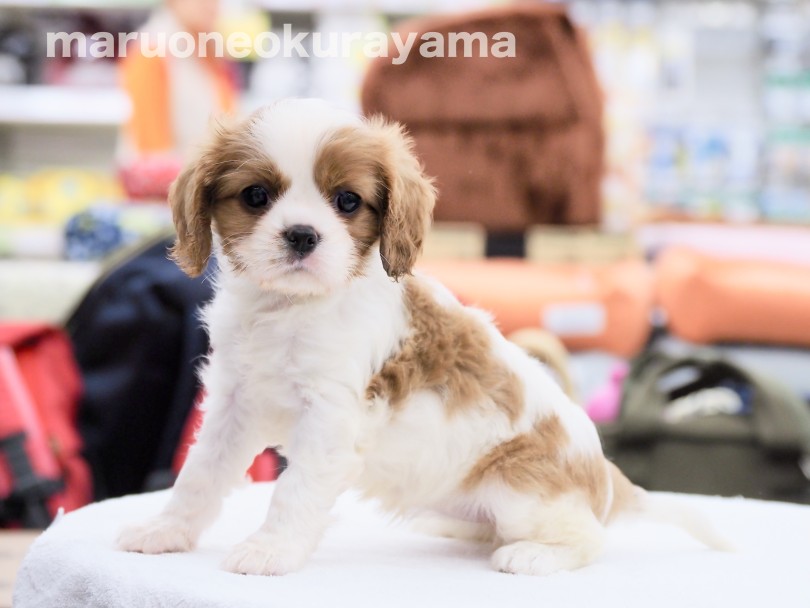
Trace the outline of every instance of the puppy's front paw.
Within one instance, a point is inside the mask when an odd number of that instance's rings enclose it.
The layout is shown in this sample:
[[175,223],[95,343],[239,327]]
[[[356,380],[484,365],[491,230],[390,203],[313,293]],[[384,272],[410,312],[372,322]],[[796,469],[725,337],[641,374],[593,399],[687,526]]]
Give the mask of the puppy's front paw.
[[195,541],[188,527],[182,522],[176,519],[160,516],[143,524],[131,526],[124,528],[117,539],[118,548],[125,551],[137,552],[149,554],[157,554],[171,552],[186,552],[193,549]]
[[223,569],[236,574],[245,574],[278,576],[297,571],[303,566],[308,556],[308,552],[296,547],[286,546],[277,542],[270,534],[260,532],[252,535],[246,540],[235,546],[222,564]]

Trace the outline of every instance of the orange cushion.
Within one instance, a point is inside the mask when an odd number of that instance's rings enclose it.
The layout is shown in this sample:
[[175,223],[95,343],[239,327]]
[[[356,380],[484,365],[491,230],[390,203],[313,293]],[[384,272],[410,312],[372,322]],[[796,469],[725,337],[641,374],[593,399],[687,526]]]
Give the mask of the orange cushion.
[[649,334],[649,319],[652,303],[652,278],[642,261],[626,261],[604,266],[560,265],[542,265],[521,260],[491,259],[476,261],[424,261],[419,264],[419,271],[436,278],[448,287],[461,301],[490,311],[504,334],[526,327],[542,327],[556,333],[569,350],[596,349],[608,351],[621,356],[632,356],[642,348]]
[[754,342],[787,345],[810,346],[810,267],[771,261],[717,258],[688,249],[675,248],[667,250],[660,255],[656,265],[656,299],[667,315],[669,326],[673,333],[687,340],[704,343],[729,341],[738,342]]

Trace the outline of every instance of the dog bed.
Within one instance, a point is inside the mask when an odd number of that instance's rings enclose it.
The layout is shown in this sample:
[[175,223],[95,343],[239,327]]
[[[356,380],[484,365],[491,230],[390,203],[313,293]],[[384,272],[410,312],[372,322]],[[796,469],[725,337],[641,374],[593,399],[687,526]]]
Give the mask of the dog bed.
[[645,344],[650,332],[649,317],[652,310],[653,294],[652,276],[641,260],[626,260],[605,265],[540,264],[506,258],[482,260],[424,260],[416,266],[423,274],[436,278],[450,289],[463,303],[480,307],[492,313],[501,331],[508,333],[521,329],[541,327],[557,335],[567,348],[574,351],[596,349],[627,357],[637,354]]
[[14,594],[15,608],[213,607],[258,608],[349,606],[359,608],[508,606],[512,608],[547,606],[689,607],[810,606],[807,565],[810,561],[810,507],[748,500],[672,495],[701,512],[739,549],[734,554],[707,550],[678,529],[662,524],[623,522],[610,527],[605,554],[595,563],[580,570],[539,578],[498,573],[489,569],[487,549],[477,544],[422,535],[378,512],[373,504],[345,494],[334,510],[335,522],[303,571],[280,578],[233,575],[218,569],[227,549],[252,531],[261,521],[274,487],[272,483],[248,485],[234,492],[226,502],[221,518],[203,536],[195,553],[152,556],[114,551],[112,542],[123,523],[140,520],[157,512],[170,496],[167,491],[100,502],[59,518],[33,545],[22,564]]
[[699,343],[726,342],[741,342],[806,347],[810,346],[810,266],[762,259],[728,259],[685,248],[673,247],[661,254],[656,264],[656,299],[665,312],[671,332],[680,338]]

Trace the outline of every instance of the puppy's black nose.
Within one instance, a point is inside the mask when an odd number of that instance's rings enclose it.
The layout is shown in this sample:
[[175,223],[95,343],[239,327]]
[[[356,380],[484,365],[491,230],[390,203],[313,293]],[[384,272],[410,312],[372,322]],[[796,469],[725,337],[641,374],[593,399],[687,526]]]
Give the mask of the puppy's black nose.
[[310,226],[302,225],[295,225],[285,231],[284,235],[290,248],[304,256],[314,250],[318,243],[320,238],[316,231]]

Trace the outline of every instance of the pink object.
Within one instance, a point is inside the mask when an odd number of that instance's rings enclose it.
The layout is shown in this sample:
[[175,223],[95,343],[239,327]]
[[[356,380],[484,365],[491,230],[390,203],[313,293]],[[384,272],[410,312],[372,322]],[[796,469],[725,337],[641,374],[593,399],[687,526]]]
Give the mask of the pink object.
[[119,177],[123,187],[128,196],[134,199],[167,199],[170,186],[182,169],[182,162],[180,158],[167,155],[157,155],[142,158],[119,167]]
[[619,414],[623,382],[629,371],[629,366],[624,363],[618,363],[614,367],[607,382],[594,393],[589,400],[585,408],[588,415],[594,422],[601,423],[612,422],[616,420]]

